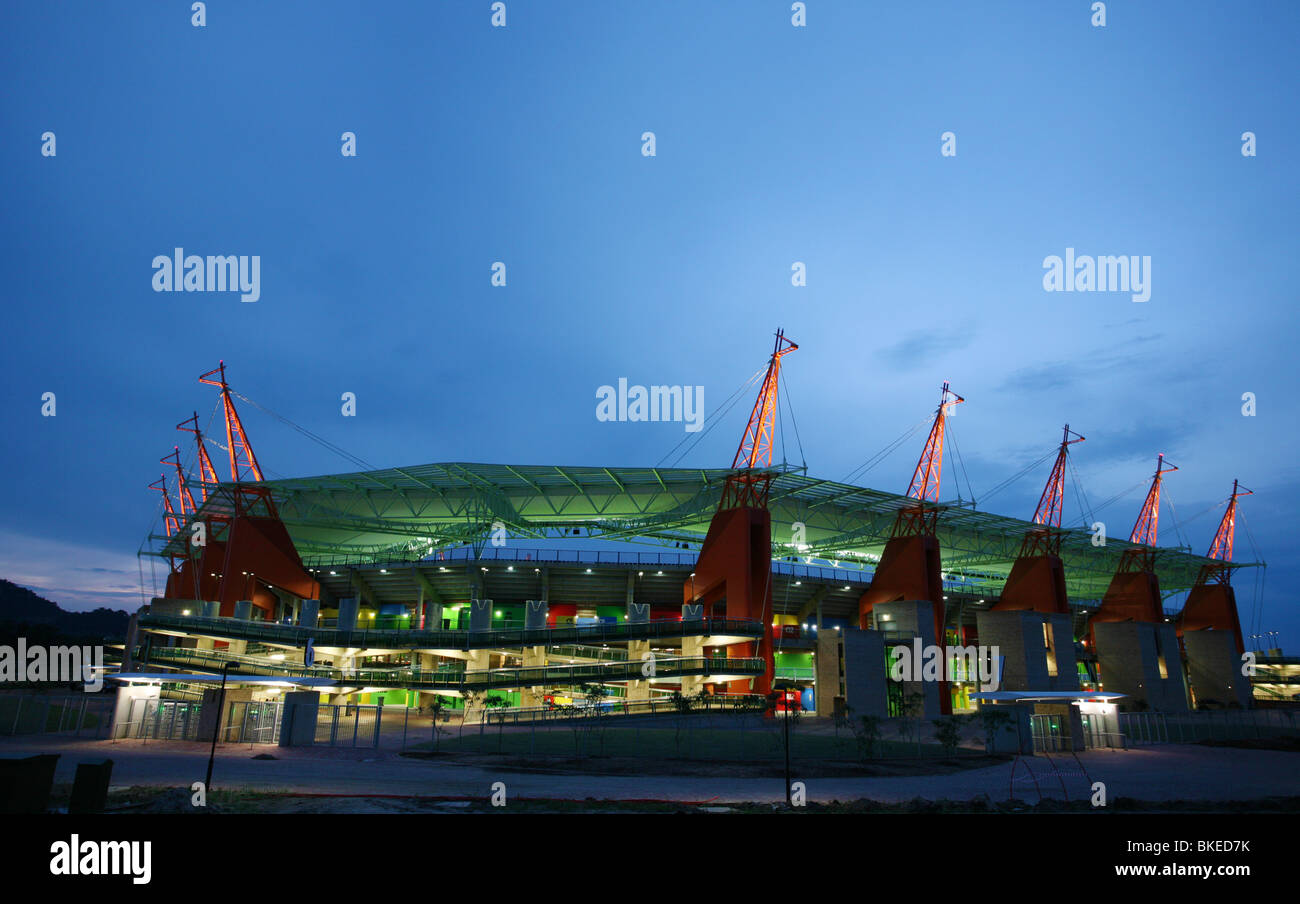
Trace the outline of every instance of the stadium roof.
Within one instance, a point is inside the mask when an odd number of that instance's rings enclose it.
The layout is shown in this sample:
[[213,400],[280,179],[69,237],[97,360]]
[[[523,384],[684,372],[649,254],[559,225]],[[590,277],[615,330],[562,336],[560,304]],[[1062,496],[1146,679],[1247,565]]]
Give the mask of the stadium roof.
[[[306,565],[339,564],[364,565],[420,560],[447,546],[486,544],[497,522],[514,538],[548,539],[572,535],[618,541],[701,542],[706,532],[730,469],[640,468],[462,463],[435,464],[271,481],[258,485],[270,489],[279,513]],[[914,502],[905,496],[809,476],[798,471],[774,469],[770,497],[774,558],[796,556],[871,566],[878,560],[899,509]],[[1030,522],[976,510],[968,504],[944,506],[937,521],[944,573],[996,584],[1010,571]],[[1079,528],[1064,531],[1061,549],[1069,594],[1074,599],[1100,599],[1129,542],[1109,536],[1104,546],[1094,545],[1092,532]],[[1206,559],[1183,548],[1160,547],[1155,563],[1166,595],[1190,588]],[[230,513],[235,483],[211,487],[198,515]],[[159,554],[183,554],[180,540],[163,541]],[[805,525],[801,546],[795,546],[794,524]]]

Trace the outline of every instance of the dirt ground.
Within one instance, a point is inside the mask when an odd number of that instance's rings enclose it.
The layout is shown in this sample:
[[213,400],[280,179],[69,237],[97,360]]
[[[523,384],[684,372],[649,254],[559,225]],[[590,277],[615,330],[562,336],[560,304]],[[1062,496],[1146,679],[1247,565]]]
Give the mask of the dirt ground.
[[[547,755],[480,754],[407,752],[403,756],[520,773],[596,775],[644,775],[710,777],[781,778],[784,774],[784,763],[635,757],[599,756],[578,757]],[[868,763],[849,761],[799,761],[797,770],[800,777],[808,778],[943,775],[1007,763],[1013,758],[1007,756],[968,755],[946,758],[879,760]]]

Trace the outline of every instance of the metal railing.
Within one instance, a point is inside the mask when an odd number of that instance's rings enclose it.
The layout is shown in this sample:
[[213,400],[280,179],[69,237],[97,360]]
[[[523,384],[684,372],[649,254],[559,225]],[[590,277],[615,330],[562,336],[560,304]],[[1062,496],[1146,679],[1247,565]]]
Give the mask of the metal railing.
[[683,698],[681,703],[666,695],[645,700],[607,699],[592,703],[580,700],[570,705],[551,705],[539,707],[496,708],[485,711],[483,721],[488,724],[506,725],[527,724],[534,722],[549,722],[591,717],[595,715],[606,716],[660,715],[714,712],[762,712],[766,706],[766,699],[760,695],[707,695]]
[[628,661],[628,652],[624,649],[599,647],[588,645],[580,645],[566,644],[564,645],[554,645],[548,649],[548,655],[561,658],[588,659],[598,661]]
[[490,561],[531,564],[593,564],[661,566],[679,568],[693,567],[697,561],[696,553],[649,552],[606,550],[545,549],[526,549],[510,547],[485,547],[477,552],[471,547],[460,547],[443,550],[432,556],[422,554],[380,562],[369,559],[360,560],[355,556],[318,555],[304,557],[304,566],[317,569],[330,567],[365,568],[418,564],[434,566],[456,563],[465,564]]
[[654,620],[646,622],[560,626],[537,629],[510,629],[483,631],[398,629],[348,630],[318,627],[314,628],[223,617],[146,614],[139,619],[142,628],[167,628],[220,637],[304,645],[309,638],[318,646],[370,649],[418,648],[423,649],[458,649],[536,646],[548,646],[561,643],[603,642],[717,635],[760,638],[764,631],[763,623],[752,619],[716,618]]
[[[246,664],[267,675],[334,680],[345,686],[378,686],[456,690],[581,684],[594,682],[644,679],[647,664],[640,661],[516,667],[490,670],[438,669],[343,669],[303,665],[267,660],[249,661],[251,657],[229,656],[215,651],[160,647],[151,652],[149,661],[161,665],[192,667],[217,672],[229,661]],[[655,677],[723,674],[762,675],[765,661],[759,658],[684,657],[680,658],[656,658],[653,663]]]

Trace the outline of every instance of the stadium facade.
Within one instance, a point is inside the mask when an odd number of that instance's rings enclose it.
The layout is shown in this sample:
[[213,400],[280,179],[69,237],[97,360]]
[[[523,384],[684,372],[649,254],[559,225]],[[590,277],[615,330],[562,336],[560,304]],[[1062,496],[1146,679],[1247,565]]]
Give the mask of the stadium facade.
[[[1170,710],[1251,705],[1249,681],[1239,674],[1243,644],[1231,587],[1231,539],[1238,495],[1236,486],[1208,556],[1156,544],[1161,480],[1173,467],[1161,460],[1129,541],[1060,526],[1067,451],[1080,438],[1067,428],[1038,510],[1027,522],[939,499],[945,417],[962,399],[945,386],[912,486],[902,496],[770,465],[780,359],[798,347],[779,335],[733,467],[716,469],[442,463],[282,480],[263,480],[221,367],[200,379],[219,388],[231,480],[219,480],[196,416],[178,427],[195,435],[197,457],[188,469],[174,452],[175,480],[160,479],[164,517],[147,550],[165,564],[165,590],[135,617],[122,673],[166,682],[164,693],[187,693],[183,676],[230,670],[281,679],[295,690],[329,700],[462,709],[470,717],[496,706],[529,713],[590,702],[628,712],[690,697],[717,706],[752,707],[895,715],[921,705],[927,715],[965,711],[983,703],[1028,701],[1051,712],[1058,702],[1124,698],[1121,705]],[[898,650],[916,641],[957,649],[998,646],[999,694],[982,695],[976,676],[957,667],[929,685],[888,680]],[[1187,594],[1182,610],[1165,609],[1164,600]]]

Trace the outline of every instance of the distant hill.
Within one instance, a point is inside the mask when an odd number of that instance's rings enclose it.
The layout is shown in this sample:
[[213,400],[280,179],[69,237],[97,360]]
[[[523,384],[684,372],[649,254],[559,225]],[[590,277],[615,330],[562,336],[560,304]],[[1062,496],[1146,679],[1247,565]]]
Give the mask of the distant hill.
[[125,638],[129,614],[125,611],[99,608],[89,612],[71,612],[61,609],[57,604],[7,580],[0,579],[0,642],[12,644],[16,637],[25,637],[31,643],[93,644],[108,641],[120,641]]

